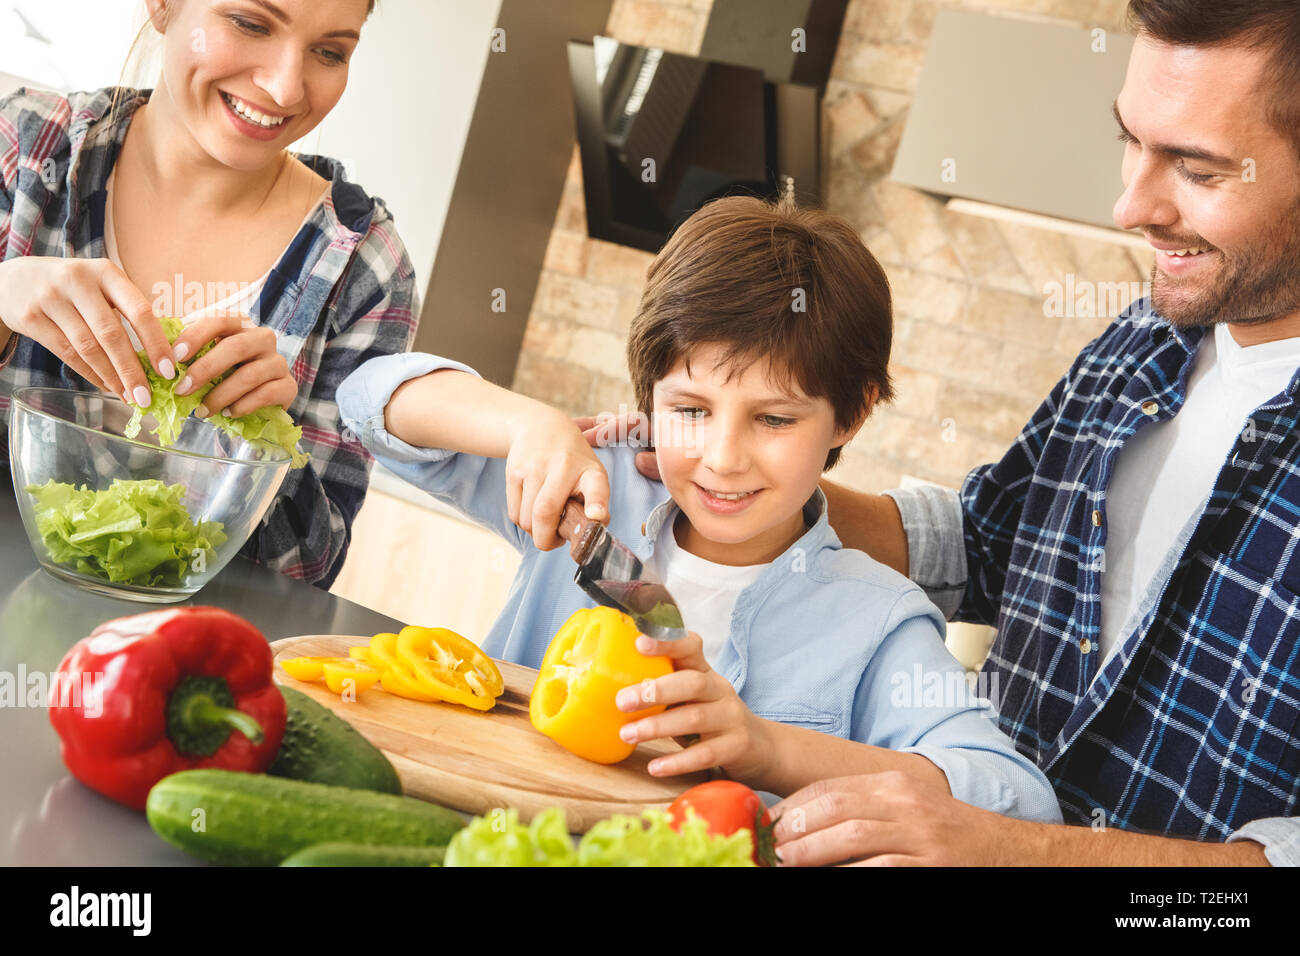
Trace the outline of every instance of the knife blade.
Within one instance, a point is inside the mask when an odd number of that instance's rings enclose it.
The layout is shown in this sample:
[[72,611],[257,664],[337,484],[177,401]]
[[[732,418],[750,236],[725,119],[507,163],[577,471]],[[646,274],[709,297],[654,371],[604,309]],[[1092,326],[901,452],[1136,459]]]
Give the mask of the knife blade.
[[557,532],[570,544],[570,554],[578,565],[574,579],[581,589],[599,603],[622,611],[632,617],[642,633],[660,640],[682,639],[687,634],[679,607],[667,589],[633,551],[602,525],[586,517],[581,502],[571,498],[565,507]]

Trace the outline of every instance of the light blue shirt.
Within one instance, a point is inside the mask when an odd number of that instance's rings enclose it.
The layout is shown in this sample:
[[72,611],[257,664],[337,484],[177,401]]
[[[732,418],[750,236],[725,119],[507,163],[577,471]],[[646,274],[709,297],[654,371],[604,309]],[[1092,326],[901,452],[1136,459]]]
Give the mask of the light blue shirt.
[[[967,690],[964,671],[943,645],[944,620],[919,587],[863,553],[843,548],[828,522],[824,497],[819,490],[803,509],[808,530],[737,597],[729,632],[716,666],[755,715],[898,751],[924,755],[945,773],[953,796],[970,804],[1025,819],[1060,822],[1058,803],[1045,777],[994,727],[991,710]],[[565,547],[543,553],[507,516],[505,460],[411,446],[385,431],[384,410],[393,392],[405,381],[439,369],[473,370],[459,363],[426,354],[410,353],[377,358],[359,367],[339,386],[338,401],[344,425],[390,470],[508,540],[523,556],[504,609],[481,645],[492,656],[537,668],[554,634],[574,611],[595,604],[573,581],[575,567]],[[611,482],[610,531],[648,561],[661,525],[678,512],[662,484],[645,479],[635,469],[633,447],[596,449]]]

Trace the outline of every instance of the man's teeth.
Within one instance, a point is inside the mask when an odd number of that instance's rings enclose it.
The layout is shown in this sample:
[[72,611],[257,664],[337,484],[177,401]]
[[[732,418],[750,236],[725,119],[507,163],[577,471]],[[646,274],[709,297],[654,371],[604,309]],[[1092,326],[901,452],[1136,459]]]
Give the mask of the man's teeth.
[[709,490],[709,494],[714,497],[725,500],[737,500],[751,495],[756,492],[726,493],[718,492]]
[[1188,249],[1178,250],[1161,250],[1164,254],[1179,257],[1184,257],[1190,255],[1196,255],[1210,251],[1210,247],[1193,247]]
[[267,128],[275,127],[284,123],[287,117],[268,117],[229,94],[222,93],[224,100],[234,111],[247,120],[257,125]]

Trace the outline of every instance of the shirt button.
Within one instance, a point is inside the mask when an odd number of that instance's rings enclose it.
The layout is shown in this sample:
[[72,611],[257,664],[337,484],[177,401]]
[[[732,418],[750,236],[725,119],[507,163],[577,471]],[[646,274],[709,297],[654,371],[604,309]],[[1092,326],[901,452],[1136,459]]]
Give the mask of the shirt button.
[[1155,416],[1160,408],[1155,401],[1148,400],[1141,405],[1141,411],[1148,416]]
[[641,526],[641,533],[643,537],[646,536],[646,525],[644,522]]
[[1086,655],[1090,653],[1092,646],[1091,640],[1085,637],[1080,642],[1080,652]]
[[1102,516],[1100,510],[1094,509],[1091,516],[1093,525],[1100,528],[1102,524]]

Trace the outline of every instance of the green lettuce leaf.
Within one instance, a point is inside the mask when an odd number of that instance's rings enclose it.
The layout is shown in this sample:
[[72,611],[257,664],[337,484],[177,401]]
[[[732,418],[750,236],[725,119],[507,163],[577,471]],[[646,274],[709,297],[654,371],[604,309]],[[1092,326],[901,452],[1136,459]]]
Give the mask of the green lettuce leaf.
[[668,813],[648,808],[641,816],[616,815],[595,824],[575,848],[566,825],[563,809],[549,808],[536,815],[529,826],[519,823],[517,810],[497,810],[473,820],[450,840],[444,864],[449,867],[492,866],[752,866],[752,839],[747,829],[725,837],[710,836],[705,821],[693,815],[684,822],[680,833],[673,830]]
[[182,484],[167,485],[155,479],[133,481],[118,479],[107,489],[98,492],[51,480],[44,485],[29,484],[26,489],[35,501],[35,525],[51,561],[112,582],[149,587],[176,587],[182,584],[197,553],[202,552],[207,559],[216,559],[216,549],[228,540],[221,522],[195,522],[183,504],[185,489]]
[[[203,397],[224,378],[225,374],[184,396],[175,395],[175,391],[189,365],[212,349],[211,342],[198,351],[190,363],[176,363],[177,373],[173,379],[163,379],[153,368],[146,352],[138,353],[147,377],[151,394],[151,403],[147,406],[132,405],[134,412],[124,431],[125,437],[136,438],[145,414],[152,414],[158,424],[152,432],[164,448],[176,443],[186,418],[202,403]],[[235,419],[214,411],[206,420],[229,434],[247,441],[257,449],[280,449],[291,455],[291,468],[302,468],[311,458],[299,449],[302,428],[295,425],[286,411],[278,406],[269,406]],[[184,330],[181,320],[175,317],[163,317],[160,321],[169,341],[174,342]]]

